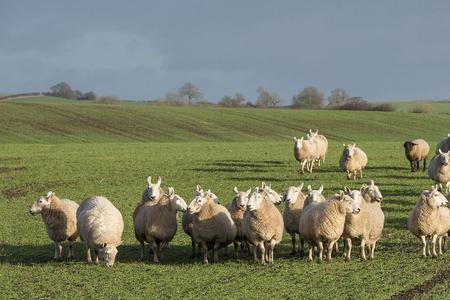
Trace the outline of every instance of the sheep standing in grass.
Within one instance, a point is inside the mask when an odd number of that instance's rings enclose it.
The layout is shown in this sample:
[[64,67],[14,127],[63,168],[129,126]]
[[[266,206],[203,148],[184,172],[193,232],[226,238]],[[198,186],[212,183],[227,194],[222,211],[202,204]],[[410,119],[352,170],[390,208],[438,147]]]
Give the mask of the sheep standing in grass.
[[[287,233],[291,235],[292,247],[291,253],[294,254],[296,253],[296,234],[299,234],[299,222],[302,211],[304,206],[305,196],[302,192],[303,183],[299,186],[292,186],[288,188],[284,196],[285,206],[283,216],[285,229]],[[299,237],[299,245],[298,250],[300,255],[304,256],[304,240]]]
[[320,161],[325,162],[326,154],[328,150],[328,141],[325,136],[321,135],[318,134],[318,130],[315,131],[317,132],[313,132],[310,128],[308,136],[308,139],[314,142],[316,146],[316,156],[317,154],[316,161],[318,162],[318,166],[320,166]]
[[309,243],[310,247],[308,259],[312,261],[313,246],[318,248],[319,252],[318,257],[319,261],[322,261],[324,245],[325,241],[327,244],[327,260],[331,261],[332,248],[342,235],[344,229],[345,219],[347,214],[358,214],[360,210],[358,203],[353,201],[352,197],[345,195],[344,191],[340,191],[339,196],[326,201],[309,203],[304,209],[300,219],[299,229],[300,235],[303,238]]
[[[191,257],[193,258],[196,256],[198,247],[200,250],[200,245],[198,245],[194,239],[192,234],[193,220],[193,214],[191,213],[187,210],[183,215],[182,220],[182,226],[183,230],[191,239],[192,250],[192,254]],[[213,193],[209,190],[205,192],[204,192],[202,187],[199,185],[197,185],[195,193],[195,196],[201,195],[202,193],[206,193],[209,197],[213,199],[214,202],[218,204],[219,202],[219,198]]]
[[443,151],[441,152],[446,152],[450,151],[450,134],[449,132],[446,138],[445,138],[437,144],[435,152],[435,154],[439,154],[439,150]]
[[218,262],[218,250],[226,246],[234,241],[236,234],[236,227],[227,209],[223,206],[217,204],[211,196],[211,194],[200,191],[188,206],[188,212],[193,214],[193,219],[192,234],[194,241],[201,245],[203,252],[203,262],[208,264],[208,250],[212,250],[213,262]]
[[241,251],[243,251],[245,246],[246,240],[243,228],[243,223],[244,213],[246,210],[248,199],[251,189],[244,191],[239,192],[236,186],[233,190],[236,196],[233,199],[226,207],[230,214],[236,226],[236,234],[235,238],[233,242],[234,246],[235,256],[238,257],[238,249],[239,243],[241,247]]
[[354,144],[343,144],[344,148],[342,155],[339,162],[340,169],[347,173],[347,179],[351,180],[352,174],[355,181],[359,172],[361,179],[362,177],[362,171],[366,166],[368,161],[367,156],[363,151]]
[[117,252],[117,248],[122,242],[121,238],[123,232],[124,224],[122,216],[119,210],[107,199],[101,196],[92,196],[81,203],[77,211],[77,225],[79,234],[87,249],[86,258],[88,263],[92,263],[91,253],[90,250],[93,249],[95,254],[93,262],[98,263],[99,257],[106,262],[107,266],[113,266]]
[[303,137],[298,139],[294,136],[294,155],[295,159],[299,162],[300,166],[301,173],[304,173],[305,166],[307,166],[307,170],[311,173],[313,169],[314,165],[314,161],[316,160],[317,156],[316,145],[313,141],[309,140],[303,140]]
[[[450,229],[450,210],[447,206],[449,201],[438,191],[437,187],[432,186],[431,190],[426,190],[422,192],[415,206],[408,216],[407,227],[411,233],[420,238],[422,242],[422,255],[424,258],[431,253],[433,257],[437,257],[436,248],[436,241],[441,236],[446,234]],[[432,250],[430,250],[430,242]]]
[[384,225],[385,217],[383,212],[381,208],[381,204],[383,197],[379,189],[375,184],[372,179],[369,185],[363,185],[361,189],[361,194],[364,200],[365,206],[369,209],[370,223],[370,228],[368,240],[366,240],[366,244],[368,245],[370,253],[370,259],[374,259],[375,255],[375,249],[377,241],[381,238]]
[[159,263],[161,257],[162,243],[169,243],[173,238],[177,229],[177,211],[186,211],[187,205],[185,201],[178,195],[176,195],[173,188],[169,187],[168,195],[164,195],[156,204],[145,203],[139,207],[134,219],[134,229],[136,238],[140,243],[142,247],[141,258],[144,258],[145,246],[145,241],[153,246],[153,261]]
[[61,242],[67,240],[69,244],[68,259],[73,258],[73,243],[76,239],[78,235],[77,230],[76,212],[78,208],[78,204],[68,199],[60,199],[51,191],[45,196],[40,196],[32,205],[29,211],[32,215],[41,214],[48,236],[55,244],[54,260],[62,260],[62,247]]
[[426,141],[422,139],[418,139],[411,141],[407,141],[404,143],[405,153],[406,158],[410,161],[411,172],[415,172],[419,170],[419,162],[423,159],[423,171],[427,170],[426,169],[426,161],[428,157],[430,147]]
[[441,183],[445,184],[450,181],[450,151],[446,152],[439,150],[439,154],[433,157],[433,158],[430,163],[428,170],[428,174],[431,179],[435,181],[436,184]]
[[[250,194],[247,206],[247,211],[244,217],[244,227],[245,235],[249,242],[260,250],[261,259],[260,260],[262,264],[268,263],[273,264],[273,254],[275,246],[282,240],[284,223],[282,216],[269,197],[269,187],[263,184],[263,188],[256,187]],[[258,251],[255,248],[253,252],[255,261],[258,261],[257,254]]]

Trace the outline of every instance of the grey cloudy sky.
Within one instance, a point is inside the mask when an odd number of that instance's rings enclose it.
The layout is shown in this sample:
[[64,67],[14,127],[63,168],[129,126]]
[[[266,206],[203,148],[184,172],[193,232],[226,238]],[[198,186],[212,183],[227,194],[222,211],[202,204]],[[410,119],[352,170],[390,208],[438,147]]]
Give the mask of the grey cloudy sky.
[[242,93],[250,100],[255,100],[257,86],[263,86],[279,94],[287,104],[293,95],[306,86],[315,85],[327,94],[335,87],[342,87],[352,94],[376,101],[391,99],[448,99],[450,95],[450,1],[331,1],[197,1],[16,1],[0,0],[0,92],[44,91],[59,81],[66,81],[74,88],[84,91],[91,90],[104,95],[115,95],[128,99],[155,99],[189,81],[199,86],[209,100],[216,101],[226,94]]

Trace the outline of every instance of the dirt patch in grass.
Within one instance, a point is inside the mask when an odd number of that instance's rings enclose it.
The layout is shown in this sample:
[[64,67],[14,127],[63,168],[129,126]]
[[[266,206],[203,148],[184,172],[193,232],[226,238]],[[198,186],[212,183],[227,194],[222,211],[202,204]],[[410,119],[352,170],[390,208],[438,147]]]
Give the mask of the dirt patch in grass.
[[20,167],[0,167],[0,174],[5,173],[9,173],[15,171],[19,171],[27,169],[27,168],[23,166],[18,166]]
[[3,197],[8,201],[20,198],[25,196],[31,192],[41,193],[46,192],[50,189],[54,189],[56,187],[62,187],[71,186],[77,183],[74,181],[50,181],[45,183],[32,183],[25,185],[3,189],[2,192]]
[[450,279],[450,269],[438,273],[430,279],[407,290],[401,292],[391,297],[392,300],[405,300],[412,299],[417,296],[422,295],[428,292],[434,288],[437,285],[445,282]]

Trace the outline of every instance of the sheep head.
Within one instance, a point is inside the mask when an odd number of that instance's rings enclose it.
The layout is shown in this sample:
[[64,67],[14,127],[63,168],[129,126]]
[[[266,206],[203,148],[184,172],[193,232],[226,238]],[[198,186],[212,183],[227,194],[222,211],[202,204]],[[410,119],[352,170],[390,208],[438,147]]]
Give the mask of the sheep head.
[[298,186],[292,186],[288,188],[284,195],[283,200],[288,204],[294,204],[297,200],[300,193],[302,189],[304,184],[302,182],[301,185],[297,187]]
[[[115,245],[111,244],[104,243],[100,248],[98,251],[99,257],[102,261],[105,261],[107,266],[111,268],[114,264],[116,255],[117,255],[118,251]],[[121,244],[117,245],[118,246]]]
[[149,199],[152,200],[159,199],[161,195],[161,189],[160,191],[161,181],[162,181],[160,176],[159,175],[156,183],[152,183],[151,178],[151,176],[150,175],[147,179],[148,184],[147,193]]
[[53,197],[55,197],[55,193],[50,191],[49,191],[46,196],[40,196],[32,205],[29,210],[30,214],[35,215],[40,214],[44,208],[49,208],[51,204]]
[[168,196],[169,200],[174,206],[177,211],[180,211],[185,212],[187,209],[187,205],[184,199],[180,196],[176,194],[173,187],[169,187],[168,190]]
[[241,210],[245,210],[248,202],[248,198],[250,193],[251,193],[251,189],[249,189],[245,192],[243,191],[239,192],[236,186],[233,190],[235,193],[235,197],[232,201],[236,204],[234,205]]
[[440,149],[438,149],[439,153],[439,163],[442,165],[447,166],[449,164],[450,158],[450,151],[446,152],[444,152]]

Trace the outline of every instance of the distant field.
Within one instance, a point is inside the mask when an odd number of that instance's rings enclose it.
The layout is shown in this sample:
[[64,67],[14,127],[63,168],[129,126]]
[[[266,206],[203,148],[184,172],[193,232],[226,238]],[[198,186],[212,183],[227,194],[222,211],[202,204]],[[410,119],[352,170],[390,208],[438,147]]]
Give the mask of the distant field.
[[[396,111],[401,112],[411,112],[415,107],[421,103],[420,101],[410,101],[406,102],[394,102],[392,103],[396,110]],[[450,113],[450,101],[430,101],[426,103],[430,103],[433,107],[433,113],[443,113],[447,114]]]
[[[423,260],[419,254],[419,240],[405,230],[407,215],[421,191],[433,184],[423,172],[411,174],[401,146],[406,139],[422,137],[428,140],[432,148],[447,134],[450,116],[444,114],[428,115],[404,113],[356,112],[276,109],[277,110],[168,107],[129,104],[103,105],[60,101],[56,103],[0,103],[0,285],[3,298],[203,298],[374,299],[385,299],[433,277],[436,273],[450,268],[450,254],[434,260]],[[204,266],[199,259],[190,259],[190,241],[180,227],[161,265],[139,260],[139,248],[133,233],[131,218],[133,210],[140,199],[148,175],[162,175],[164,189],[171,185],[189,203],[197,183],[213,190],[225,204],[233,197],[232,188],[247,189],[264,181],[280,192],[303,181],[316,187],[323,183],[326,197],[348,184],[353,189],[374,178],[384,195],[383,206],[386,216],[384,236],[379,243],[375,261],[359,262],[358,247],[353,248],[353,262],[344,262],[340,256],[331,263],[311,263],[290,255],[290,238],[286,235],[281,245],[276,249],[274,266],[263,267],[245,258],[222,257],[220,263]],[[110,198],[122,212],[125,220],[124,244],[120,247],[116,265],[111,269],[101,266],[85,265],[83,246],[78,241],[75,261],[57,263],[51,261],[53,246],[47,237],[41,219],[31,217],[27,212],[33,200],[49,190],[79,202],[88,195],[99,194]],[[324,166],[312,174],[298,175],[292,152],[292,137],[304,135],[308,128],[317,128],[330,139],[330,151]],[[343,142],[355,142],[368,153],[369,164],[363,181],[348,182],[337,166]],[[424,298],[449,299],[448,284],[443,283],[425,294]]]

